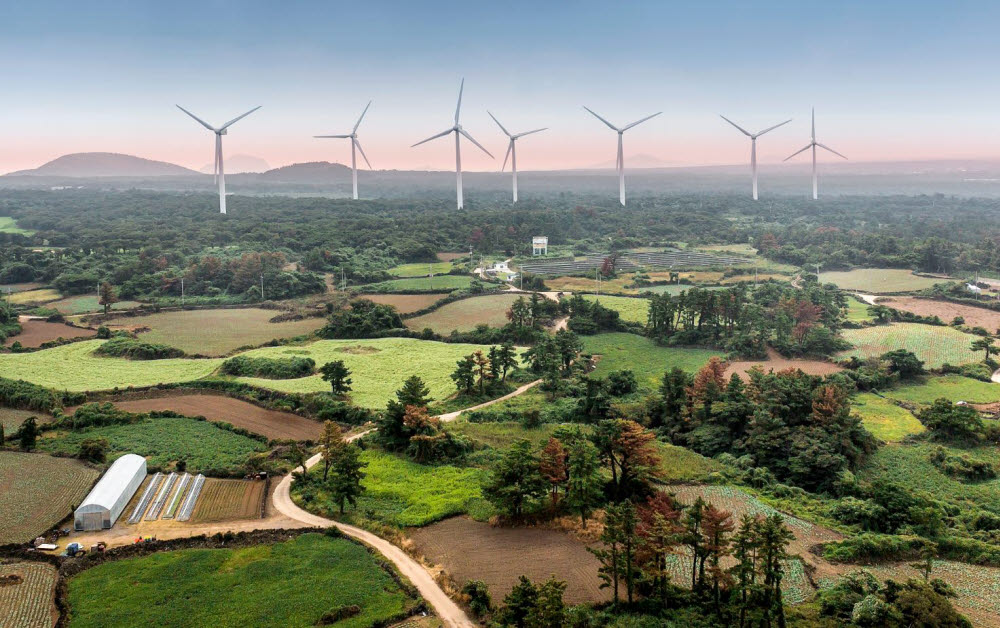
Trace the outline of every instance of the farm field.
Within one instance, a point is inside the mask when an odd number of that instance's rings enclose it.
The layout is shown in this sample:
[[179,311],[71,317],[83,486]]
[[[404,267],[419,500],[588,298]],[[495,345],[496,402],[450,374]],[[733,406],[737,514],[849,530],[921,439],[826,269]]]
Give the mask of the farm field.
[[506,449],[519,439],[528,439],[536,449],[544,445],[555,430],[560,425],[556,424],[544,424],[534,428],[526,428],[518,421],[473,423],[461,417],[455,421],[448,423],[448,430],[454,433],[462,435],[495,449]]
[[440,334],[447,334],[454,330],[461,332],[471,331],[482,323],[494,327],[501,327],[509,322],[505,314],[517,299],[525,296],[518,294],[499,294],[468,298],[449,303],[432,312],[404,321],[407,327],[417,331],[429,328]]
[[632,334],[615,332],[583,337],[584,352],[602,356],[593,373],[595,377],[605,377],[612,371],[630,369],[635,373],[641,389],[649,391],[658,388],[665,372],[676,366],[690,372],[695,372],[708,362],[709,358],[720,353],[705,349],[663,347],[648,338]]
[[[461,468],[449,465],[423,465],[386,453],[369,449],[361,453],[361,460],[369,465],[364,470],[367,475],[362,484],[367,490],[358,498],[357,511],[369,513],[371,517],[382,522],[403,527],[422,526],[452,516],[467,513],[475,513],[479,519],[492,515],[492,508],[481,496],[481,487],[486,471],[472,468]],[[304,503],[294,484],[292,490],[296,503],[322,516],[339,517],[337,505],[327,499],[324,491],[320,490],[312,504]],[[309,472],[314,475],[322,475],[322,465],[318,465]]]
[[[69,315],[97,312],[103,312],[103,306],[99,304],[99,298],[95,295],[81,295],[61,299],[46,304],[46,307],[53,308],[64,314]],[[136,301],[122,300],[111,305],[111,310],[125,310],[135,308],[142,304]]]
[[228,479],[206,478],[190,521],[194,523],[203,523],[245,519],[258,519],[262,516],[261,508],[264,498],[265,482],[236,479]]
[[51,289],[36,289],[19,292],[15,292],[7,297],[10,303],[15,305],[32,304],[41,304],[60,299],[61,295],[57,290]]
[[0,564],[0,576],[17,575],[23,580],[17,584],[0,587],[0,609],[3,613],[0,617],[0,628],[49,628],[55,624],[58,614],[54,601],[54,596],[58,573],[55,567],[49,564],[40,562],[21,562],[9,564]]
[[673,483],[685,483],[706,480],[710,473],[723,470],[724,466],[720,463],[686,448],[669,444],[659,440],[654,442],[654,446],[661,457],[660,469],[662,473],[662,481],[668,484]]
[[[168,410],[189,416],[203,416],[212,421],[222,421],[271,439],[315,440],[322,431],[322,423],[292,413],[269,410],[241,400],[220,395],[198,394],[174,395],[144,399],[123,400],[111,402],[117,407],[130,412],[141,413]],[[70,413],[73,409],[67,408],[65,412]]]
[[696,287],[703,290],[719,290],[724,289],[724,286],[695,286],[688,284],[663,284],[640,288],[638,292],[650,292],[656,294],[669,294],[675,296],[692,288]]
[[877,357],[889,351],[900,349],[909,350],[925,363],[925,368],[939,368],[945,363],[956,365],[976,362],[982,359],[981,353],[972,351],[969,344],[978,337],[949,327],[936,326],[913,323],[896,323],[858,329],[843,329],[842,336],[855,347],[838,353],[836,357],[843,358],[854,356],[865,358]]
[[866,293],[882,293],[913,292],[932,287],[934,284],[948,281],[948,279],[918,276],[906,269],[856,269],[849,271],[839,271],[821,272],[818,279],[822,283],[832,283],[845,290],[854,290]]
[[290,541],[235,549],[192,549],[153,553],[143,557],[108,562],[84,571],[68,581],[68,597],[74,628],[118,626],[314,626],[326,612],[354,604],[361,606],[361,613],[335,623],[338,628],[367,628],[406,612],[416,601],[402,589],[363,546],[345,539],[316,534],[304,534]]
[[421,291],[451,291],[459,289],[465,289],[470,286],[472,278],[466,275],[444,275],[435,277],[425,277],[398,279],[360,286],[356,289],[364,293],[375,293]]
[[469,252],[437,252],[436,257],[441,261],[448,262],[452,262],[455,260],[469,255]]
[[1000,326],[1000,311],[936,300],[911,297],[897,297],[879,299],[878,304],[924,316],[937,316],[946,323],[950,323],[955,317],[963,317],[967,326],[981,326],[993,334]]
[[406,314],[424,309],[432,305],[446,296],[448,293],[425,293],[423,294],[368,294],[361,297],[372,301],[376,303],[394,306],[400,314]]
[[435,563],[441,564],[450,575],[459,583],[477,579],[486,582],[494,599],[501,600],[517,582],[520,575],[526,575],[537,583],[554,575],[567,583],[564,599],[571,604],[607,601],[611,599],[611,589],[600,589],[599,562],[586,548],[585,544],[566,533],[538,528],[518,528],[496,527],[464,517],[455,517],[412,532],[411,537],[418,551]]
[[9,346],[18,341],[23,347],[37,347],[44,343],[63,338],[68,339],[84,337],[92,337],[96,335],[96,330],[85,328],[80,328],[56,322],[50,322],[43,320],[27,320],[20,323],[22,329],[21,333],[7,338],[3,344]]
[[813,360],[786,358],[769,347],[768,352],[768,361],[737,361],[729,362],[725,375],[727,379],[733,374],[739,374],[741,378],[747,380],[747,373],[751,368],[760,367],[765,373],[772,370],[776,372],[790,368],[798,369],[810,375],[826,375],[842,371],[842,367],[832,363],[820,360]]
[[35,282],[28,282],[26,283],[22,283],[0,284],[0,294],[5,295],[20,292],[39,289],[43,284]]
[[14,218],[4,216],[6,217],[0,217],[0,233],[18,234],[28,236],[34,234],[34,230],[25,229],[18,227]]
[[133,424],[101,426],[72,432],[45,432],[38,442],[38,450],[67,455],[75,455],[82,441],[89,438],[105,438],[108,442],[108,462],[126,453],[135,453],[147,457],[148,470],[172,470],[175,462],[181,459],[186,460],[188,473],[207,472],[240,468],[251,453],[268,450],[264,443],[215,426],[211,422],[185,418],[156,418]]
[[74,459],[50,457],[44,454],[0,451],[0,545],[27,542],[55,525],[70,514],[72,507],[81,502],[99,475],[97,471]]
[[440,261],[431,263],[412,263],[402,264],[389,269],[388,273],[396,277],[404,278],[415,277],[426,277],[430,274],[437,275],[442,275],[446,274],[453,268],[453,264],[449,261]]
[[208,376],[221,365],[222,359],[173,359],[138,361],[97,356],[92,353],[104,340],[88,340],[28,353],[10,354],[0,354],[0,377],[14,377],[52,388],[73,391],[97,391],[118,388],[149,386],[158,384],[190,381]]
[[619,312],[622,321],[640,323],[644,325],[648,322],[649,303],[648,299],[640,298],[600,295],[586,294],[582,296],[589,301],[601,303],[602,306]]
[[867,311],[869,304],[863,302],[853,297],[848,297],[847,300],[848,306],[847,311],[846,320],[853,322],[868,322],[874,319]]
[[903,385],[884,391],[885,395],[899,401],[916,404],[931,404],[937,399],[943,397],[955,402],[960,401],[966,401],[972,403],[991,403],[1000,401],[1000,384],[989,382],[984,382],[954,374],[939,376],[928,376],[914,383]]
[[[570,276],[548,277],[544,278],[544,282],[549,291],[576,292],[593,292],[598,288],[592,272],[590,277],[576,277]],[[601,291],[610,293],[633,294],[638,290],[624,287],[633,281],[631,275],[627,273],[613,279],[601,281]]]
[[309,334],[325,324],[326,320],[321,317],[276,323],[267,322],[281,312],[256,308],[235,308],[227,309],[195,310],[157,313],[146,316],[109,319],[106,324],[111,329],[146,327],[151,329],[141,334],[140,339],[147,342],[167,344],[191,354],[215,356],[225,355],[241,347],[260,345],[273,339],[286,338]]
[[51,421],[52,417],[44,413],[34,411],[6,408],[0,407],[0,425],[2,425],[7,438],[11,438],[13,434],[28,417],[35,417],[39,425]]
[[[998,605],[998,592],[1000,592],[1000,568],[983,566],[944,560],[935,560],[933,568],[933,578],[939,578],[953,587],[957,595],[954,601],[955,606],[972,621],[975,626],[1000,626],[1000,605]],[[898,582],[911,578],[919,579],[922,575],[911,565],[903,564],[875,565],[864,567],[881,579],[892,579]]]
[[[253,357],[275,357],[302,356],[314,358],[318,367],[334,359],[343,360],[352,373],[353,387],[350,397],[356,405],[381,409],[410,375],[419,375],[428,387],[432,398],[442,400],[455,392],[455,384],[450,378],[456,361],[478,349],[489,349],[480,345],[435,342],[406,338],[385,338],[366,340],[322,340],[300,347],[271,347],[254,350],[244,354]],[[290,392],[320,392],[329,390],[329,385],[317,375],[289,380],[271,380],[256,378],[237,378],[241,381],[268,388]]]
[[[964,483],[941,472],[929,459],[931,454],[939,445],[929,443],[902,444],[881,448],[857,474],[860,479],[870,481],[881,478],[917,491],[926,493],[933,498],[959,505],[974,506],[1000,513],[1000,478],[977,483]],[[968,450],[946,447],[946,451],[953,455],[967,454],[971,459],[991,462],[995,467],[1000,465],[1000,449],[993,447],[982,447]]]
[[886,442],[894,442],[902,440],[905,436],[925,432],[925,427],[920,422],[910,411],[895,404],[891,401],[870,393],[863,393],[855,396],[852,400],[852,411],[859,415],[865,428],[877,438]]

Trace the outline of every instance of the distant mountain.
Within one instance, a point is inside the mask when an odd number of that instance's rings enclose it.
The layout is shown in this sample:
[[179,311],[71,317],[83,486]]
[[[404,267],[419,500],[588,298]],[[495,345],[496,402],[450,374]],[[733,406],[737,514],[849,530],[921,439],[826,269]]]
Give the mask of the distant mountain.
[[315,162],[297,163],[263,172],[259,176],[259,180],[271,182],[300,183],[320,183],[343,182],[350,178],[350,168],[341,164],[321,161]]
[[[625,155],[625,160],[626,168],[660,168],[675,167],[679,164],[666,161],[655,156],[647,154],[637,154],[633,155]],[[616,169],[616,164],[614,159],[609,161],[598,163],[583,169]]]
[[89,152],[64,155],[44,164],[36,169],[24,170],[10,173],[6,176],[42,176],[83,178],[92,177],[150,177],[195,175],[199,173],[178,165],[124,154],[97,152]]
[[[264,159],[251,155],[238,154],[230,156],[225,156],[223,166],[226,174],[252,173],[262,173],[271,169],[269,164]],[[201,173],[208,174],[213,174],[214,168],[214,164],[207,164],[199,169]]]

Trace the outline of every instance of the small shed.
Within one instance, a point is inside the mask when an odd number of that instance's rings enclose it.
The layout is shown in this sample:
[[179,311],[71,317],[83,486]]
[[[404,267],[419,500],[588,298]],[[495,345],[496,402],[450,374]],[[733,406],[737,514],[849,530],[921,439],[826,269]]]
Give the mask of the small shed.
[[117,459],[109,468],[75,511],[74,520],[74,528],[78,531],[90,531],[111,528],[123,511],[146,477],[146,459],[136,454],[126,454]]
[[532,246],[533,256],[543,256],[547,255],[548,237],[546,236],[534,236],[532,239]]

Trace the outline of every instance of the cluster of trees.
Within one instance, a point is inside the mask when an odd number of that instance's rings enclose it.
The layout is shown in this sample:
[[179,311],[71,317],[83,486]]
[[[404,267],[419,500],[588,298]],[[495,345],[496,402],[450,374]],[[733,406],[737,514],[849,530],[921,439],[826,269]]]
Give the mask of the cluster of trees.
[[22,329],[19,323],[17,314],[11,306],[5,301],[0,301],[0,344],[9,337],[20,333]]
[[842,626],[900,628],[914,626],[932,626],[952,628],[972,628],[973,623],[955,610],[951,600],[956,594],[950,586],[941,580],[929,578],[931,562],[929,558],[924,563],[913,565],[925,573],[923,581],[911,579],[904,583],[888,580],[883,584],[867,570],[860,570],[849,573],[833,586],[820,592],[819,599],[822,616],[836,620]]
[[506,391],[506,381],[508,373],[519,366],[515,347],[510,343],[505,343],[499,346],[493,346],[484,354],[483,350],[478,350],[458,361],[455,370],[451,376],[461,394],[470,395],[478,388],[479,398],[500,391]]
[[220,374],[236,376],[255,377],[271,379],[292,379],[305,377],[314,373],[316,368],[315,362],[312,358],[297,356],[284,358],[251,357],[240,355],[225,360],[220,368]]
[[512,326],[516,328],[527,328],[540,329],[555,317],[564,311],[560,303],[541,297],[537,292],[533,292],[528,299],[520,295],[507,311],[506,316]]
[[377,430],[372,437],[374,441],[388,451],[404,453],[419,462],[431,462],[460,457],[471,449],[471,443],[462,437],[443,429],[438,418],[430,415],[427,408],[432,400],[429,396],[429,390],[419,376],[410,376],[396,393],[396,399],[390,400],[385,411],[376,419]]
[[325,326],[317,332],[322,338],[365,338],[378,337],[394,330],[403,329],[404,325],[396,309],[390,305],[376,303],[368,299],[357,299],[332,311]]
[[318,444],[322,461],[322,474],[317,473],[310,476],[305,466],[310,453],[295,444],[289,454],[294,464],[303,470],[295,473],[295,479],[304,501],[309,502],[314,500],[322,490],[338,507],[341,514],[345,513],[347,505],[356,507],[358,499],[366,489],[361,482],[366,476],[364,469],[368,464],[360,460],[360,451],[357,445],[346,440],[340,427],[332,421],[326,421]]
[[768,344],[785,354],[803,354],[826,355],[848,347],[838,335],[846,302],[844,295],[833,286],[824,286],[806,280],[799,289],[777,282],[765,282],[753,291],[744,284],[721,290],[708,290],[693,288],[676,295],[666,293],[651,296],[647,329],[648,336],[666,344],[715,346],[751,359],[764,359]]
[[114,337],[102,344],[95,350],[95,354],[111,357],[117,357],[135,360],[153,360],[185,357],[185,352],[179,349],[164,344],[147,342],[127,335],[121,335]]
[[825,491],[842,470],[855,469],[876,447],[876,440],[862,427],[859,417],[852,416],[848,395],[852,388],[841,379],[807,375],[798,369],[764,373],[760,368],[750,369],[747,384],[736,374],[725,380],[726,362],[714,357],[694,377],[676,367],[664,375],[659,396],[648,408],[651,424],[659,428],[673,442],[712,457],[724,453],[737,457],[747,456],[751,466],[765,469],[777,479],[813,491]]
[[570,316],[567,326],[574,332],[585,335],[590,335],[604,331],[616,331],[624,328],[618,311],[605,307],[597,301],[590,301],[578,294],[568,299],[564,299],[560,302],[564,309]]

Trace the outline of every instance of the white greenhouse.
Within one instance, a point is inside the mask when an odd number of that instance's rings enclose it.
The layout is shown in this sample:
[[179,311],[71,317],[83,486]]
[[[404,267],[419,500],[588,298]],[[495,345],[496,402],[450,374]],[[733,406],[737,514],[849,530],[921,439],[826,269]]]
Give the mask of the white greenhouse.
[[79,531],[90,531],[111,528],[146,477],[146,459],[136,454],[126,454],[117,459],[110,467],[76,510],[74,528]]

